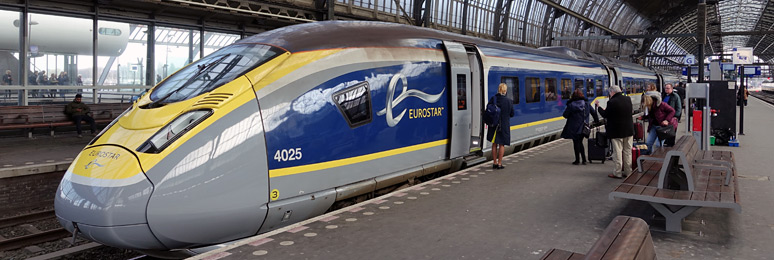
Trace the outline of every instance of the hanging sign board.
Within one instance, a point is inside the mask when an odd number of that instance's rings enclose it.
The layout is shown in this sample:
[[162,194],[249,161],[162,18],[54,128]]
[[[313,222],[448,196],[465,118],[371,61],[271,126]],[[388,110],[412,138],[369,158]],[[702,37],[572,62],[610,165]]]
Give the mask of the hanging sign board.
[[732,59],[733,63],[739,65],[752,64],[753,62],[753,48],[749,47],[746,47],[742,48],[733,48],[733,55]]

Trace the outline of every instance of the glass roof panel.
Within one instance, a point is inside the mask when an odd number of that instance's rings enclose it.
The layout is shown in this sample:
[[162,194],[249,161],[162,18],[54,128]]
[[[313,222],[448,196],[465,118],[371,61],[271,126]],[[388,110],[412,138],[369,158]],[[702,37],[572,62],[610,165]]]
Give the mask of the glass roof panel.
[[[722,32],[747,31],[753,31],[768,1],[758,0],[727,0],[718,2],[719,14],[721,18],[721,22]],[[723,36],[723,46],[728,50],[737,47],[743,47],[747,42],[750,36]]]

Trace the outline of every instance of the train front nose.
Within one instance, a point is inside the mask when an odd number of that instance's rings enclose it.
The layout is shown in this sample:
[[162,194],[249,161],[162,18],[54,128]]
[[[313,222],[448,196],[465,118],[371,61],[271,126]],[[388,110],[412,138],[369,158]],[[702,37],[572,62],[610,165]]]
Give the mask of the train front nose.
[[139,162],[132,152],[120,146],[108,145],[103,145],[85,149],[69,167],[58,188],[54,204],[57,217],[62,225],[71,232],[76,232],[89,239],[110,246],[133,249],[166,249],[153,235],[149,227],[145,212],[148,202],[153,190],[153,186],[141,169]]

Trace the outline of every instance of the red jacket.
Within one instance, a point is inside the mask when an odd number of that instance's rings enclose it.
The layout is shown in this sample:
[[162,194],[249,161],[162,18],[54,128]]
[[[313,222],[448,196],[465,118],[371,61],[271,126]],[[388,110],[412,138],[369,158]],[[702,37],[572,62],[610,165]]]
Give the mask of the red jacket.
[[648,127],[648,132],[655,126],[660,126],[662,121],[668,121],[669,125],[673,126],[676,131],[678,125],[677,120],[675,117],[675,109],[670,106],[665,102],[661,102],[661,104],[656,106],[657,107],[649,112],[647,117],[649,122]]

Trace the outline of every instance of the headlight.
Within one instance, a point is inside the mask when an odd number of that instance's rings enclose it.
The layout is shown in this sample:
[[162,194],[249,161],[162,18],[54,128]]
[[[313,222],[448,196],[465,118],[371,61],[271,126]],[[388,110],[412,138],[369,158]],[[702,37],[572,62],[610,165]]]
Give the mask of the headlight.
[[139,147],[137,149],[138,152],[149,153],[159,153],[180,137],[210,116],[212,114],[212,110],[197,110],[195,111],[188,112],[178,117],[162,128]]

